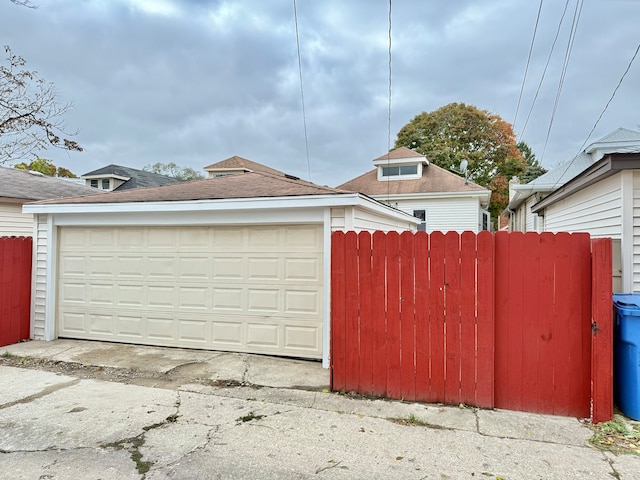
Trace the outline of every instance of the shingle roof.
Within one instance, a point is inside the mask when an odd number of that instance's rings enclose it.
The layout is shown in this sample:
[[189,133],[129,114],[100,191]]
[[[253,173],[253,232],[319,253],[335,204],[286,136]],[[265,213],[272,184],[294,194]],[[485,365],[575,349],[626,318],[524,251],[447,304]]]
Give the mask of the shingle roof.
[[282,176],[285,173],[264,165],[244,158],[239,156],[234,156],[212,164],[204,168],[206,171],[220,169],[244,169],[256,172],[264,172]]
[[412,158],[421,157],[425,156],[415,151],[403,146],[392,150],[387,154],[382,155],[373,160],[376,161],[390,159]]
[[431,164],[428,166],[424,166],[421,179],[411,180],[378,180],[377,173],[377,169],[372,170],[337,187],[340,189],[353,191],[371,195],[424,193],[447,192],[476,191],[487,189],[470,181],[465,183],[465,179],[438,166]]
[[114,175],[130,179],[116,189],[119,191],[140,188],[151,187],[178,183],[181,181],[176,178],[154,173],[123,166],[112,164],[82,175],[82,177]]
[[318,185],[289,176],[277,175],[265,172],[251,172],[240,175],[231,175],[156,187],[111,192],[87,198],[76,198],[38,202],[43,204],[116,203],[141,202],[161,202],[247,198],[342,194],[351,192]]
[[77,197],[83,195],[95,195],[101,193],[98,189],[76,184],[72,182],[58,178],[49,177],[39,174],[30,173],[26,171],[13,168],[0,167],[0,198],[9,198],[29,201],[32,200],[41,200],[65,197]]

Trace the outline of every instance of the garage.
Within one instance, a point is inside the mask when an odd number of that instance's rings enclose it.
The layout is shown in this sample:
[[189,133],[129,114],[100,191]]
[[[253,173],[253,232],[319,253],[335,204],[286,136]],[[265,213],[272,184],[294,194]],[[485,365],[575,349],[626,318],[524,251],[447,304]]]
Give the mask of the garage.
[[142,344],[225,350],[316,358],[321,358],[322,308],[322,270],[323,250],[321,225],[282,225],[268,226],[102,228],[62,227],[59,234],[59,260],[58,301],[59,337],[115,341]]
[[359,193],[347,192],[268,172],[251,172],[176,184],[25,204],[23,211],[34,215],[34,260],[31,319],[31,338],[46,340],[68,338],[321,359],[326,368],[329,363],[331,233],[336,230],[415,230],[419,220]]

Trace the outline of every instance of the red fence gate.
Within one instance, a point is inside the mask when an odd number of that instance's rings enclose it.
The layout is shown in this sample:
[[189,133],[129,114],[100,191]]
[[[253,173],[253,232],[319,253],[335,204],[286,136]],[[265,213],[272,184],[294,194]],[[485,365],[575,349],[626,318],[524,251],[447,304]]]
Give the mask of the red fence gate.
[[[593,419],[607,421],[612,413],[610,356],[611,352],[611,267],[610,240],[593,240],[593,261],[588,234],[483,233],[399,233],[335,232],[332,238],[331,388],[412,400],[490,407],[588,417],[593,397]],[[599,337],[594,337],[592,312],[598,311]],[[599,359],[592,376],[592,354]]]
[[30,338],[31,273],[32,261],[32,237],[0,237],[0,346],[8,345]]

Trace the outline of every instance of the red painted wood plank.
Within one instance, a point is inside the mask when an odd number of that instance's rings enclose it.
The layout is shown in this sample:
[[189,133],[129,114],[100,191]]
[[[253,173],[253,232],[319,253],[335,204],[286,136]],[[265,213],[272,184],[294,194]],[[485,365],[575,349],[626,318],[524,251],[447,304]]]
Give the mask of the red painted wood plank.
[[593,401],[592,418],[593,424],[611,420],[613,416],[613,352],[612,286],[611,274],[612,270],[612,251],[611,239],[592,239],[592,320],[597,327],[592,334],[592,397]]
[[455,404],[460,402],[460,363],[461,359],[460,328],[460,299],[461,295],[460,274],[460,235],[456,232],[450,231],[445,234],[445,346],[446,350],[445,379],[445,403]]
[[9,242],[8,238],[0,237],[0,347],[11,343],[9,339],[10,335],[8,322],[9,316],[6,310],[8,303],[9,268],[7,257],[7,246]]
[[345,233],[337,231],[331,235],[331,317],[330,340],[330,388],[335,391],[345,390],[346,367],[345,318],[346,283],[345,274]]
[[425,231],[415,233],[415,318],[416,340],[415,360],[416,384],[416,401],[430,401],[429,390],[430,386],[429,371],[430,366],[429,355],[429,261],[429,238]]
[[571,411],[569,405],[571,388],[574,381],[569,357],[570,353],[571,337],[577,333],[572,331],[570,326],[574,321],[576,314],[572,309],[570,293],[571,287],[571,238],[569,233],[562,232],[556,234],[556,258],[555,271],[556,279],[554,320],[555,324],[554,331],[554,388],[555,392],[554,399],[553,413],[560,415],[570,415]]
[[415,267],[414,260],[414,232],[406,231],[400,235],[400,264],[401,280],[400,291],[401,299],[400,303],[401,317],[401,377],[402,399],[412,401],[416,399],[415,368],[415,277],[414,271]]
[[358,391],[363,394],[373,394],[373,333],[372,310],[372,271],[371,248],[371,234],[366,231],[358,233],[358,259],[360,292],[359,297],[360,325],[360,345],[359,384]]
[[373,286],[372,301],[372,326],[373,340],[372,344],[373,352],[372,377],[373,383],[372,394],[380,396],[385,395],[387,390],[386,379],[386,337],[386,236],[384,232],[376,231],[373,235],[372,262],[372,282]]
[[429,269],[430,273],[429,286],[429,330],[430,372],[430,402],[445,402],[445,343],[444,306],[445,274],[444,270],[445,246],[445,238],[442,232],[434,232],[429,235]]
[[591,346],[591,273],[590,237],[588,233],[573,233],[571,237],[570,255],[571,267],[570,271],[569,298],[572,314],[569,328],[572,333],[568,347],[569,358],[567,362],[572,372],[572,381],[568,404],[570,409],[570,416],[585,418],[590,416]]
[[509,361],[507,379],[509,394],[509,405],[500,407],[515,410],[522,410],[523,397],[525,393],[523,389],[523,345],[527,339],[523,339],[523,302],[525,294],[525,281],[526,273],[523,268],[524,248],[524,234],[520,232],[512,232],[510,239],[510,246],[508,262],[509,275],[508,320],[508,341]]
[[461,353],[460,359],[461,363],[460,369],[461,403],[476,405],[476,294],[477,290],[476,279],[476,235],[471,232],[463,232],[461,236],[460,251],[460,284],[461,288],[460,297],[460,329],[461,339],[460,343]]
[[494,236],[489,232],[485,231],[479,233],[477,237],[477,366],[476,393],[476,406],[488,408],[494,408],[494,338],[495,334],[494,317]]
[[348,231],[345,236],[345,277],[346,281],[345,330],[346,359],[345,370],[345,389],[348,391],[357,391],[359,386],[359,359],[360,355],[359,334],[359,304],[358,300],[359,292],[358,272],[357,235],[355,231]]
[[539,317],[538,325],[539,331],[537,339],[538,353],[537,389],[538,393],[537,403],[538,407],[537,411],[541,413],[553,413],[554,395],[554,348],[562,348],[554,337],[555,321],[554,317],[555,273],[555,254],[556,243],[555,235],[551,233],[541,233],[539,243],[540,251],[538,273],[539,277],[538,284],[538,291],[539,305],[538,309]]
[[540,345],[539,310],[540,301],[539,294],[540,234],[533,232],[529,232],[524,235],[522,265],[523,284],[526,291],[523,298],[522,311],[522,382],[523,394],[521,407],[523,411],[534,412],[540,411],[538,404],[540,396],[538,385],[539,358],[538,354]]
[[398,232],[389,232],[387,235],[387,253],[386,257],[387,265],[386,269],[387,273],[387,290],[386,294],[387,302],[387,395],[391,398],[402,399],[401,367],[401,335],[400,312],[400,269],[399,236]]
[[495,335],[495,370],[494,403],[497,408],[509,408],[510,404],[509,374],[510,364],[509,330],[510,326],[509,308],[510,290],[509,264],[511,256],[510,251],[510,241],[512,233],[502,231],[495,233]]

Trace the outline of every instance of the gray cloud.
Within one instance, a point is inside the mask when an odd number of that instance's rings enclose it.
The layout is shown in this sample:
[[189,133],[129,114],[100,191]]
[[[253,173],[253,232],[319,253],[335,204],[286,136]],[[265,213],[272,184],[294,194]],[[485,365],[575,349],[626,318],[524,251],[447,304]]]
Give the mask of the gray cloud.
[[[79,155],[50,150],[41,154],[80,174],[112,162],[139,168],[151,162],[173,162],[198,168],[236,154],[307,178],[292,2],[272,1],[71,1],[44,2],[34,11],[0,0],[0,42],[8,44],[45,78],[55,83],[62,101],[72,101],[75,106],[66,119],[69,130],[80,129],[77,139],[87,150]],[[532,1],[485,0],[446,2],[395,2],[393,14],[393,61],[392,144],[399,129],[415,115],[456,101],[477,105],[513,122],[538,5]],[[388,69],[387,2],[325,0],[321,2],[297,2],[312,181],[334,186],[373,167],[370,161],[387,149]],[[607,2],[585,2],[567,74],[544,159],[547,167],[577,153],[638,45],[636,19],[640,17],[640,1],[614,0]],[[523,139],[541,156],[548,127],[571,19],[569,13]],[[545,2],[516,129],[522,128],[550,48],[563,4]],[[633,67],[592,140],[620,126],[638,128],[640,60]]]

